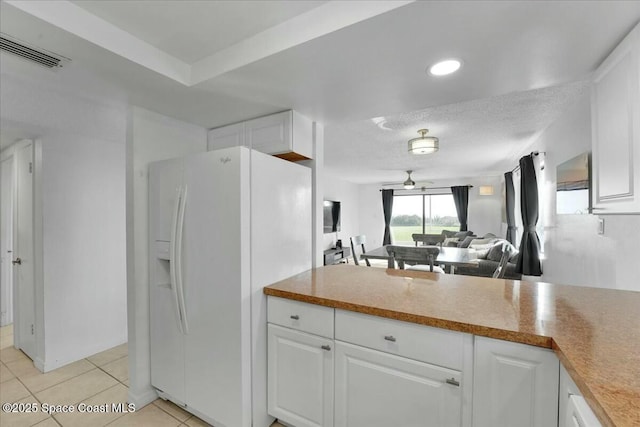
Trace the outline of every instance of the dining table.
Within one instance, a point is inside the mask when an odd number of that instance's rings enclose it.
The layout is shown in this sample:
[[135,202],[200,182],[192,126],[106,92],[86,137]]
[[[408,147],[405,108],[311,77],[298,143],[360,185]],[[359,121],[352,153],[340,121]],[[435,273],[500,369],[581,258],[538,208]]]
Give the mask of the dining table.
[[[459,266],[472,267],[479,267],[479,263],[477,257],[477,253],[474,249],[470,248],[447,247],[433,246],[441,250],[435,260],[434,264],[443,265],[449,268],[449,274],[455,274],[455,268]],[[364,259],[372,259],[387,260],[388,264],[388,268],[396,268],[393,259],[386,250],[389,245],[385,245],[363,253],[359,256]],[[414,247],[414,245],[405,245],[408,247]],[[402,245],[394,245],[397,246],[404,246]]]

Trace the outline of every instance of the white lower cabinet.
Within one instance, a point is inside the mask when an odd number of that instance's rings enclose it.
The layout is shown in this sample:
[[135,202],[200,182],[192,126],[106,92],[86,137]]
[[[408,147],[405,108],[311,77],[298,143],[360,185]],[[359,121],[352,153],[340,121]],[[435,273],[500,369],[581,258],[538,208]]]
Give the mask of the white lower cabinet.
[[337,341],[335,359],[336,392],[335,397],[335,427],[382,427],[395,426],[436,427],[461,426],[462,410],[461,372],[354,345]]
[[475,345],[473,399],[473,427],[549,427],[558,425],[558,401],[559,361],[553,351],[537,347],[505,341],[480,337],[476,337]]
[[268,323],[268,410],[269,414],[288,424],[297,427],[333,427],[334,379],[334,341],[329,339]]
[[571,378],[565,368],[561,364],[560,369],[559,394],[559,418],[558,427],[601,427],[602,426],[582,396],[578,388]]
[[548,349],[457,332],[269,296],[268,310],[268,413],[286,424],[295,427],[490,427],[602,427],[564,369],[553,351]]

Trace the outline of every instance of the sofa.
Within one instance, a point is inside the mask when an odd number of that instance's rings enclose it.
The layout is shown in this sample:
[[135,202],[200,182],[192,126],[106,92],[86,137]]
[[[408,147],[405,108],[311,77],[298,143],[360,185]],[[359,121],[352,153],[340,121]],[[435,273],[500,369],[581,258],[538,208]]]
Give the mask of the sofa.
[[519,255],[517,249],[506,240],[496,237],[493,233],[488,233],[481,237],[476,236],[471,232],[452,232],[444,230],[443,233],[442,246],[449,247],[458,247],[475,249],[477,251],[479,267],[467,267],[461,266],[456,268],[456,274],[469,275],[483,277],[491,277],[495,271],[503,254],[503,248],[506,243],[510,249],[511,255],[505,269],[505,279],[521,280],[521,273],[516,273],[515,269]]

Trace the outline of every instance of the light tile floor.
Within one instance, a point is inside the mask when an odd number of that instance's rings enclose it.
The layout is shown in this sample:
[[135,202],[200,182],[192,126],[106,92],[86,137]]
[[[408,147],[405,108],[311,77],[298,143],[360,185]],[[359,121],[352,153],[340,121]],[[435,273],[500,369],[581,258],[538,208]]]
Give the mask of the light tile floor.
[[[0,351],[0,403],[42,403],[66,405],[76,405],[81,402],[92,407],[100,405],[116,403],[126,403],[128,388],[128,356],[126,343],[90,357],[44,374],[38,371],[26,355],[13,347],[13,330],[11,325],[0,328],[0,338],[11,337],[3,341],[3,347]],[[91,413],[60,413],[49,416],[39,411],[35,413],[10,413],[0,412],[0,427],[10,427],[34,426],[41,427],[97,427],[109,425],[115,427],[174,427],[181,426],[198,427],[210,425],[170,402],[158,399],[151,404],[132,413],[103,412]],[[272,427],[282,427],[277,421]]]

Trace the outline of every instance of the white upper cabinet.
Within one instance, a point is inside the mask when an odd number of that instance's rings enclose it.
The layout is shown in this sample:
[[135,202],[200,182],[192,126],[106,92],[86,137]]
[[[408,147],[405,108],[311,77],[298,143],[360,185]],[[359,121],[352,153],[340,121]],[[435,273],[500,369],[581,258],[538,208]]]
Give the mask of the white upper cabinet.
[[239,146],[245,146],[244,129],[244,122],[212,129],[208,132],[208,136],[207,147],[208,151],[225,148]]
[[594,187],[593,196],[593,208],[595,214],[624,213],[640,213],[640,25],[638,25],[616,48],[595,72],[592,89],[592,136],[593,180]]
[[313,143],[312,126],[312,121],[296,112],[291,110],[262,117],[247,121],[210,130],[208,136],[208,150],[212,150],[232,146],[243,145],[256,150],[288,160],[295,161],[304,160],[312,158]]

